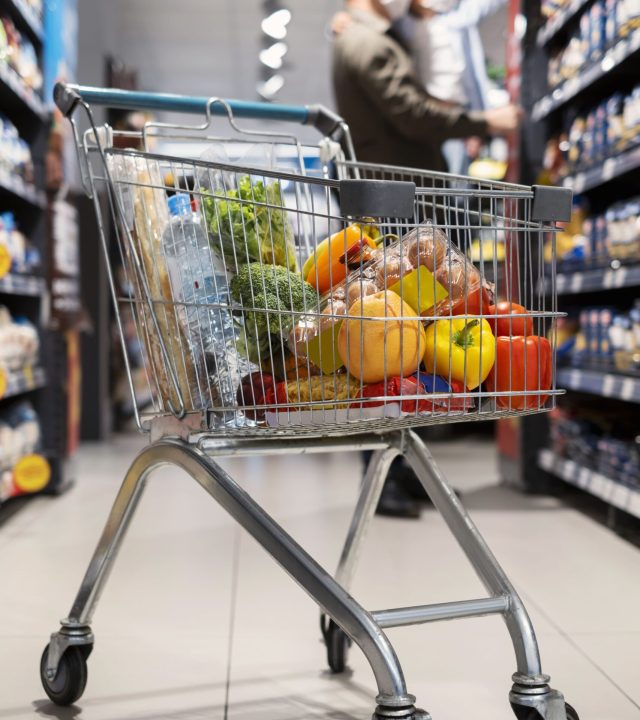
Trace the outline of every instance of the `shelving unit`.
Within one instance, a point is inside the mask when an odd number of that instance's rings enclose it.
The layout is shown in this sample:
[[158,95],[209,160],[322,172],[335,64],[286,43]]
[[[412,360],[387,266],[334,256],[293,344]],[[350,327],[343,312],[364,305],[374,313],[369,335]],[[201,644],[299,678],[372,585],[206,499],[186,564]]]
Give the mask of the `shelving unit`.
[[561,11],[556,12],[544,25],[538,32],[536,40],[538,46],[543,47],[548,43],[565,28],[578,13],[588,4],[589,0],[573,0]]
[[567,80],[561,85],[548,94],[539,99],[534,105],[531,112],[531,116],[534,121],[539,121],[581,94],[613,70],[632,57],[640,50],[640,28],[626,38],[621,39],[604,54],[602,58],[574,77]]
[[640,519],[640,489],[620,483],[588,468],[582,466],[571,460],[560,457],[549,450],[543,449],[538,454],[538,464],[541,469],[570,484],[597,497],[610,505],[634,516]]
[[0,0],[0,10],[7,12],[21,32],[26,32],[32,41],[42,44],[44,39],[44,29],[40,20],[23,0]]
[[35,116],[40,118],[44,116],[44,107],[42,101],[37,94],[27,87],[16,73],[4,63],[0,63],[0,89],[3,101],[3,111],[9,110],[15,108],[16,104],[20,104]]
[[46,291],[46,282],[44,278],[30,275],[14,274],[11,273],[0,279],[0,295],[5,294],[32,297],[41,297]]
[[0,395],[2,400],[18,396],[24,393],[39,389],[45,386],[46,382],[45,370],[39,366],[33,367],[29,365],[18,370],[7,372],[0,370],[0,390],[4,390]]
[[35,186],[25,182],[20,177],[12,176],[3,170],[0,170],[0,196],[7,193],[24,202],[44,210],[46,203],[46,196],[44,192]]
[[[633,287],[640,285],[640,264],[624,265],[614,260],[609,268],[578,269],[574,271],[560,272],[556,275],[555,287],[558,295],[568,295]],[[546,280],[545,291],[550,292],[550,283]]]
[[561,387],[571,390],[587,393],[603,397],[612,398],[627,402],[640,403],[640,378],[603,371],[579,368],[559,368],[557,374],[557,384]]
[[[40,95],[29,87],[14,70],[4,63],[0,63],[0,112],[12,121],[22,138],[29,144],[34,163],[34,180],[32,184],[4,168],[0,170],[0,212],[12,211],[20,229],[39,250],[42,258],[42,272],[34,275],[11,272],[0,277],[0,304],[7,306],[13,316],[27,317],[39,330],[41,350],[39,364],[15,370],[0,369],[0,412],[21,399],[29,399],[39,417],[42,433],[41,449],[26,457],[19,458],[9,467],[0,467],[0,503],[13,496],[43,490],[49,491],[64,482],[61,459],[64,455],[52,434],[52,423],[48,420],[54,412],[58,412],[58,424],[65,424],[65,416],[60,417],[61,409],[55,406],[54,392],[64,383],[55,368],[51,345],[51,332],[45,328],[48,322],[49,292],[46,277],[49,258],[47,211],[48,203],[45,191],[44,160],[49,130],[49,115]],[[10,17],[16,27],[34,46],[39,63],[43,61],[45,36],[43,24],[24,0],[0,0],[0,14]],[[13,454],[9,451],[0,455],[6,457]]]
[[[571,0],[547,22],[542,16],[540,0],[512,0],[512,13],[521,12],[526,18],[525,33],[519,49],[521,54],[520,97],[525,113],[518,158],[521,183],[539,183],[549,139],[566,131],[573,117],[598,106],[617,92],[627,95],[638,81],[637,67],[640,60],[640,29],[633,30],[627,37],[618,39],[596,62],[584,64],[578,75],[549,92],[548,83],[548,59],[578,29],[581,15],[593,5],[592,0]],[[501,474],[506,481],[524,490],[547,490],[557,477],[591,492],[612,505],[640,517],[640,490],[629,488],[555,455],[549,448],[549,416],[533,416],[519,420],[499,441]],[[614,306],[626,311],[640,294],[633,291],[640,286],[640,261],[613,259],[601,265],[560,264],[554,287],[559,296],[558,310],[575,313],[591,305]],[[593,365],[584,367],[562,367],[557,370],[556,385],[569,391],[557,401],[560,407],[587,407],[591,418],[598,413],[633,417],[640,400],[640,378]],[[637,196],[640,178],[640,145],[626,147],[587,166],[588,156],[577,158],[584,164],[561,181],[562,185],[581,195],[594,216],[604,214],[611,205]],[[549,283],[541,291],[551,291]]]
[[567,177],[563,180],[563,186],[572,189],[578,194],[598,188],[626,174],[640,169],[640,145],[626,151],[614,157],[607,158],[600,164],[571,176]]

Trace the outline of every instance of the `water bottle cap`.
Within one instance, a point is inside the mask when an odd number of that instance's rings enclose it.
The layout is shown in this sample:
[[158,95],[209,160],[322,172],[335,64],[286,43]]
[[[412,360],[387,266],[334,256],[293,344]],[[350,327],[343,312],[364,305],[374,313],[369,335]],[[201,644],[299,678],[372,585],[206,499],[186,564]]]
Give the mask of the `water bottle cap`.
[[168,206],[170,214],[174,216],[188,215],[192,212],[191,207],[190,196],[186,193],[178,193],[168,198]]

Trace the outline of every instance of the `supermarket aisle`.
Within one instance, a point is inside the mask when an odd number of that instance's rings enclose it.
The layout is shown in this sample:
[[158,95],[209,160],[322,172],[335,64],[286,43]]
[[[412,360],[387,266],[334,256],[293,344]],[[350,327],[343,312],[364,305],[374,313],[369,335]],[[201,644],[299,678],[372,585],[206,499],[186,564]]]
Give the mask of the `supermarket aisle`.
[[[149,488],[95,618],[96,647],[89,664],[89,686],[78,707],[60,711],[49,704],[39,684],[37,664],[47,637],[68,609],[122,475],[141,440],[126,437],[107,445],[84,446],[80,455],[82,483],[60,499],[36,499],[0,528],[0,568],[2,608],[0,619],[0,719],[73,718],[80,720],[190,720],[228,717],[237,720],[300,720],[304,718],[369,718],[374,690],[371,673],[355,648],[348,659],[354,674],[341,678],[326,674],[316,608],[244,533],[239,532],[198,487],[178,472],[163,470]],[[479,526],[528,603],[540,640],[546,669],[585,719],[630,720],[640,718],[640,687],[636,679],[640,655],[640,552],[582,515],[552,499],[524,497],[496,486],[491,445],[469,442],[437,445],[433,450],[463,495]],[[436,719],[508,720],[512,717],[506,701],[513,661],[507,634],[497,617],[389,631],[404,665],[409,688]],[[417,523],[377,518],[355,582],[354,593],[370,609],[479,596],[481,588],[435,514],[427,511]],[[359,471],[357,456],[340,455],[333,458],[238,460],[226,464],[304,546],[312,550],[327,567],[334,567],[358,485]]]

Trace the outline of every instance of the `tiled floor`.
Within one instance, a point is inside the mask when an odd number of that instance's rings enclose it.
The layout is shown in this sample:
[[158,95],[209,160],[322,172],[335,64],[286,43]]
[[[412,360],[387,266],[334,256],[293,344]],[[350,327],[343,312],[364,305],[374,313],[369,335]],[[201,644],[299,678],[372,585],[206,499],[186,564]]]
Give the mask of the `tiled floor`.
[[[38,678],[38,659],[48,636],[69,608],[123,473],[142,441],[126,437],[104,445],[84,446],[79,457],[80,482],[64,497],[35,499],[0,528],[0,720],[55,717],[83,720],[188,720],[227,718],[241,720],[364,719],[370,717],[375,691],[371,672],[358,650],[349,652],[350,673],[340,677],[327,674],[315,606],[189,478],[177,471],[161,470],[151,482],[95,617],[96,646],[89,662],[89,682],[84,696],[74,708],[57,709],[46,700]],[[435,445],[433,451],[529,606],[540,642],[546,671],[585,720],[640,720],[640,552],[581,514],[549,498],[526,497],[497,486],[492,446],[470,441]],[[409,689],[437,720],[506,720],[512,717],[506,698],[514,665],[509,639],[499,617],[443,623],[388,631],[404,666]],[[419,522],[377,518],[362,556],[353,592],[369,609],[478,597],[483,590],[434,511],[425,511]],[[356,455],[225,461],[224,466],[327,568],[335,565],[359,484],[359,461]]]

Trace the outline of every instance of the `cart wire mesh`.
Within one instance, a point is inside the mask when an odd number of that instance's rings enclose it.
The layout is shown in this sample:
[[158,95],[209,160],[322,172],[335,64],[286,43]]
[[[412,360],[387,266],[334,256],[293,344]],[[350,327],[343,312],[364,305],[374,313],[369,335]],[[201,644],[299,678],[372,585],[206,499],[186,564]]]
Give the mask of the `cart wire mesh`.
[[[348,162],[341,157],[305,164],[306,150],[296,144],[283,163],[273,143],[252,144],[250,149],[262,148],[256,162],[230,160],[217,141],[199,158],[194,158],[194,137],[171,134],[171,154],[149,151],[148,137],[139,137],[137,148],[117,149],[109,135],[87,131],[83,150],[104,246],[111,225],[122,277],[115,278],[115,262],[110,263],[109,274],[119,322],[131,322],[145,357],[146,391],[132,394],[141,430],[156,418],[193,416],[197,430],[223,435],[343,435],[440,423],[492,419],[543,411],[555,407],[555,329],[556,323],[555,262],[544,263],[545,245],[555,258],[554,224],[532,220],[533,190],[528,187],[366,163]],[[383,180],[382,191],[410,193],[407,217],[388,216],[384,200],[359,214],[347,213],[341,201],[349,180],[367,187]],[[98,199],[106,194],[109,223]]]

